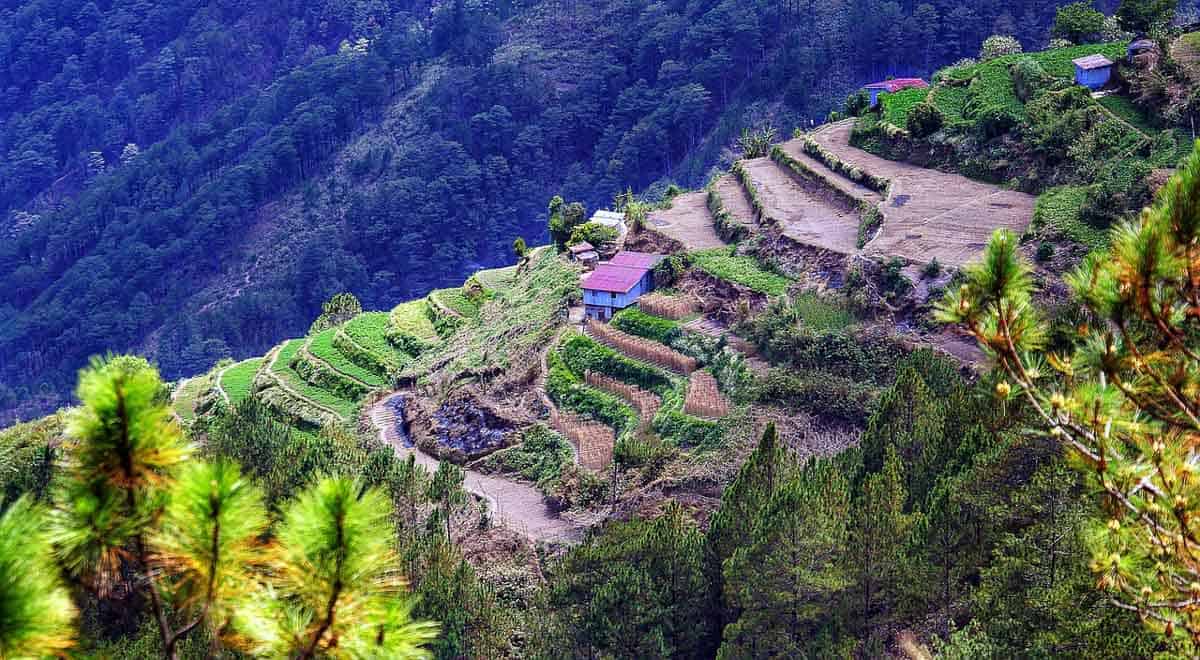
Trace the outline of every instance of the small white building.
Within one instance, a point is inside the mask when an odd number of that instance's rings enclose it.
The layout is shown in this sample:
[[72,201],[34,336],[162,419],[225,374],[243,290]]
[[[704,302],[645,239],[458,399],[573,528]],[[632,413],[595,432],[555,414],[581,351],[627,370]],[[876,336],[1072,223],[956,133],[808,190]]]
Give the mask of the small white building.
[[601,224],[615,229],[620,237],[624,236],[627,230],[624,213],[606,210],[597,210],[591,218],[590,222]]

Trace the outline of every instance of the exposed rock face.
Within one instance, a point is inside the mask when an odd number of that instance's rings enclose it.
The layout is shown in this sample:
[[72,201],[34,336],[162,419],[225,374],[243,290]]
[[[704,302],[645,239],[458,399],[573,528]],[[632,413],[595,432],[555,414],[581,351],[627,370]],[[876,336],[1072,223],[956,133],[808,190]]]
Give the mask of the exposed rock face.
[[519,435],[519,424],[498,412],[495,408],[464,391],[459,391],[433,410],[427,400],[415,399],[406,408],[406,416],[414,442],[423,450],[438,457],[461,463],[478,458],[516,442]]

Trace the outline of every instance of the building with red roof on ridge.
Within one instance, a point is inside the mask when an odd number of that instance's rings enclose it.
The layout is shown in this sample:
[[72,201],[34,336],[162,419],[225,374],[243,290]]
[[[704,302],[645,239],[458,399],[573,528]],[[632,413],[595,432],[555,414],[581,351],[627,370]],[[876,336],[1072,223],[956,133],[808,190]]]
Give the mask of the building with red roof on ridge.
[[870,105],[875,106],[878,102],[878,96],[880,92],[894,93],[907,88],[928,88],[928,83],[920,78],[895,78],[888,80],[864,85],[863,89],[867,91],[870,96]]
[[610,261],[600,263],[582,282],[586,312],[589,317],[603,321],[611,319],[613,314],[635,303],[640,296],[653,290],[653,267],[665,257],[661,255],[626,251],[620,251]]

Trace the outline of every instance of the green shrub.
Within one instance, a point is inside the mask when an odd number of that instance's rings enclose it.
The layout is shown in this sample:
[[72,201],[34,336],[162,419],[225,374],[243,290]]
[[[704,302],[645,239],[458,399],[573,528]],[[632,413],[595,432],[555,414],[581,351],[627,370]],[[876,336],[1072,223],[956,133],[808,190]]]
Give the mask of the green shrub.
[[1053,84],[1054,80],[1036,60],[1031,57],[1023,57],[1011,66],[1011,72],[1014,88],[1017,98],[1024,102],[1028,102],[1047,89]]
[[861,207],[860,218],[856,239],[856,247],[860,249],[864,247],[876,234],[881,227],[883,220],[883,216],[881,211],[877,205],[867,202],[863,202]]
[[1054,245],[1045,241],[1041,241],[1036,250],[1035,257],[1038,262],[1047,262],[1053,257],[1054,251]]
[[515,447],[490,454],[482,461],[482,466],[485,470],[519,474],[523,478],[533,482],[545,493],[551,491],[553,482],[560,478],[565,467],[573,463],[573,452],[567,440],[543,424],[534,424],[522,432],[522,443]]
[[713,218],[715,231],[722,240],[728,243],[736,243],[749,235],[749,228],[734,218],[732,214],[725,207],[714,185],[707,190],[706,200],[707,206]]
[[774,369],[756,385],[755,398],[760,402],[781,405],[795,406],[818,416],[835,418],[855,424],[863,424],[869,415],[877,393],[873,388],[844,377],[816,371],[803,374],[783,369]]
[[913,137],[922,138],[929,136],[941,129],[944,123],[944,117],[935,104],[928,102],[922,102],[913,106],[909,112],[906,121],[906,128]]
[[1052,30],[1052,35],[1074,43],[1085,43],[1093,39],[1101,33],[1104,27],[1105,15],[1093,7],[1093,3],[1087,0],[1082,0],[1062,6],[1057,9]]
[[938,277],[943,269],[940,262],[935,258],[925,265],[922,271],[922,275],[927,279],[934,279]]
[[567,242],[568,246],[584,242],[590,243],[594,247],[601,250],[609,249],[615,242],[619,235],[616,229],[600,223],[588,222],[575,227]]
[[635,307],[629,307],[616,314],[611,321],[612,326],[627,333],[639,336],[665,344],[669,344],[682,333],[680,322],[644,313]]

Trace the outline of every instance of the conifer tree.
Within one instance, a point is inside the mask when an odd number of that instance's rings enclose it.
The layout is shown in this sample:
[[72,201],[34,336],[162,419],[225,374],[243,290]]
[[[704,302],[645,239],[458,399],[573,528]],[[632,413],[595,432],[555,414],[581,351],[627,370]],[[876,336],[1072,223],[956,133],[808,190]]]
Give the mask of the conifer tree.
[[324,478],[287,506],[271,558],[272,585],[266,592],[248,596],[235,611],[233,625],[253,653],[270,657],[395,658],[424,658],[430,655],[423,647],[437,635],[437,624],[412,621],[411,613],[417,601],[404,595],[404,582],[395,569],[394,535],[388,500],[380,489],[365,489],[357,480],[344,477]]
[[565,625],[579,654],[593,655],[598,651],[605,656],[632,658],[705,657],[709,634],[704,613],[709,602],[703,569],[703,536],[677,503],[670,503],[659,517],[651,521],[639,520],[614,523],[572,550],[556,568],[550,591],[550,605],[565,618]]
[[1080,326],[1073,350],[1045,355],[1045,323],[1032,304],[1031,266],[1019,256],[1016,236],[1001,230],[994,234],[981,261],[966,269],[966,283],[940,303],[941,319],[965,325],[1008,377],[995,388],[1000,399],[1020,395],[1105,496],[1103,512],[1108,521],[1092,530],[1093,569],[1119,605],[1133,611],[1192,653],[1200,636],[1200,541],[1196,526],[1200,507],[1200,480],[1196,480],[1195,439],[1200,432],[1200,344],[1200,274],[1200,150],[1196,150],[1137,221],[1113,229],[1108,250],[1090,255],[1066,280],[1093,322]]
[[451,520],[455,512],[467,503],[467,496],[462,487],[466,476],[463,470],[451,462],[442,460],[439,464],[438,468],[429,483],[426,496],[429,501],[436,503],[439,507],[437,516],[444,524],[445,533],[447,542],[452,542],[451,533]]
[[15,501],[0,516],[0,658],[51,657],[74,645],[73,626],[77,613],[69,593],[63,585],[52,560],[53,550],[46,529],[46,517],[28,495]]
[[735,609],[724,601],[723,576],[724,562],[730,558],[736,549],[744,545],[753,530],[760,512],[769,502],[783,483],[790,479],[795,471],[794,460],[787,448],[780,441],[774,423],[768,423],[755,450],[749,454],[734,480],[723,492],[720,506],[711,519],[705,542],[706,573],[714,593],[714,605],[719,616],[715,624],[718,630],[737,618]]
[[904,368],[899,374],[895,383],[882,394],[876,407],[870,418],[862,440],[864,467],[868,473],[878,471],[883,467],[888,448],[894,448],[907,468],[903,473],[905,490],[912,499],[905,502],[912,503],[922,501],[949,451],[949,443],[943,432],[946,415],[937,398],[914,369]]
[[105,599],[122,580],[128,567],[143,575],[165,653],[173,658],[177,641],[195,627],[175,628],[170,620],[162,584],[152,563],[153,555],[148,536],[167,503],[178,466],[194,452],[168,413],[158,373],[143,359],[120,357],[109,360],[97,360],[81,372],[77,394],[82,404],[70,417],[66,433],[75,443],[68,450],[68,463],[59,493],[51,537],[64,568]]
[[910,527],[911,519],[903,511],[905,498],[903,470],[898,453],[891,447],[887,447],[882,470],[867,477],[854,506],[850,550],[850,559],[857,583],[860,613],[865,626],[865,644],[870,653],[878,611],[893,603],[899,590],[904,562],[904,546]]
[[725,628],[718,658],[804,657],[815,634],[816,624],[824,618],[838,595],[852,584],[844,565],[850,504],[848,480],[833,461],[812,461],[797,475],[781,486],[755,518],[752,534],[725,564],[724,581],[727,598],[740,614]]

